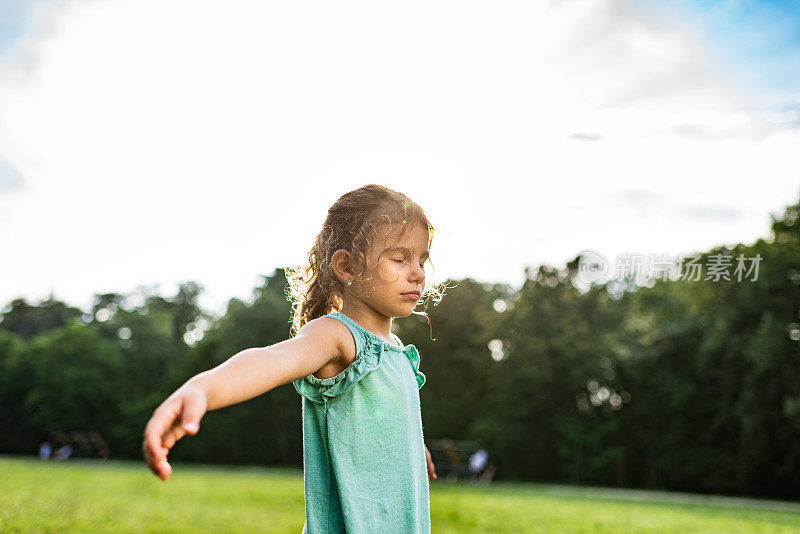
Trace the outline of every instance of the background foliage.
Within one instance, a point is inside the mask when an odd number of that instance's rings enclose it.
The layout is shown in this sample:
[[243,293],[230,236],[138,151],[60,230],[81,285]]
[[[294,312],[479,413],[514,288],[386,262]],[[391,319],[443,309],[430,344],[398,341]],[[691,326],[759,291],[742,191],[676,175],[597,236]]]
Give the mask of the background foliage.
[[[497,479],[637,487],[800,499],[800,487],[793,483],[800,475],[800,263],[799,203],[773,219],[770,239],[702,252],[702,264],[713,254],[762,256],[757,280],[658,281],[645,288],[613,281],[582,292],[572,285],[578,258],[559,269],[543,265],[519,288],[471,280],[450,280],[444,301],[428,309],[429,318],[416,315],[395,321],[398,336],[418,347],[428,381],[421,391],[425,438],[476,439],[486,446],[497,467]],[[250,303],[232,298],[223,317],[211,317],[196,305],[201,286],[187,281],[174,297],[166,298],[141,289],[130,295],[97,293],[91,313],[51,299],[35,305],[18,298],[4,308],[0,329],[0,453],[35,454],[43,441],[57,442],[58,432],[95,430],[105,438],[115,458],[139,459],[143,426],[159,403],[191,376],[215,366],[247,347],[271,345],[288,337],[290,321],[284,273],[277,269],[256,288]],[[250,401],[206,414],[199,435],[179,441],[170,457],[176,461],[302,466],[301,399],[289,383]]]

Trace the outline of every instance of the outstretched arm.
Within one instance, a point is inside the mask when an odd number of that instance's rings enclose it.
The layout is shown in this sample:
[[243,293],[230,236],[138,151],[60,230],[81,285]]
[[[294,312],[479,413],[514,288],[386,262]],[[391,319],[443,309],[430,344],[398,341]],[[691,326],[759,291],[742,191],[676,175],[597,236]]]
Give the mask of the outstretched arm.
[[341,330],[333,321],[316,319],[304,325],[293,338],[265,347],[248,348],[236,354],[218,366],[194,376],[165,400],[154,412],[143,432],[142,452],[145,460],[152,472],[164,481],[170,476],[171,468],[166,459],[168,450],[186,434],[195,435],[199,430],[200,420],[206,412],[251,399],[281,385],[315,372],[328,363],[341,357],[343,344]]
[[194,383],[206,393],[209,411],[245,401],[260,395],[270,390],[312,373],[342,355],[341,330],[330,320],[314,320],[303,326],[294,337],[269,346],[245,349],[218,366],[195,376],[186,383]]

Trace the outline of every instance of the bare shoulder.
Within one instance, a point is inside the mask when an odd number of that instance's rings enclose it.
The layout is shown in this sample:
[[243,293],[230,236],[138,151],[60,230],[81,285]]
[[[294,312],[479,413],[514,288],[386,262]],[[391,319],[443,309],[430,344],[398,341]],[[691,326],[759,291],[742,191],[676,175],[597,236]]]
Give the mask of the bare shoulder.
[[311,320],[298,330],[298,336],[302,334],[312,334],[326,338],[336,345],[336,352],[338,356],[314,373],[315,377],[322,379],[336,376],[355,360],[356,348],[355,341],[349,329],[341,321],[328,317],[322,317]]

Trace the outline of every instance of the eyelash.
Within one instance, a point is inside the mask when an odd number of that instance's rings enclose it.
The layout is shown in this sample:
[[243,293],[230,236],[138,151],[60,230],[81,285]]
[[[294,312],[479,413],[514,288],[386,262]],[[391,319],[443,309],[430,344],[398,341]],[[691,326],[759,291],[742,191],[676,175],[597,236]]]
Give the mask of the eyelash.
[[[401,259],[392,259],[392,261],[399,262],[399,263],[403,263],[405,261]],[[423,263],[419,265],[421,266],[419,267],[424,268],[425,261]]]

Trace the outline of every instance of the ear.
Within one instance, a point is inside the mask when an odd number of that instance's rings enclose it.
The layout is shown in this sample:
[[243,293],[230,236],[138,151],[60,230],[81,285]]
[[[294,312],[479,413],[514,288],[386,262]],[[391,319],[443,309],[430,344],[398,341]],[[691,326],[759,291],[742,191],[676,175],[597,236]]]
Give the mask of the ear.
[[352,256],[346,249],[338,249],[333,255],[331,261],[331,265],[335,275],[343,284],[348,280],[352,280],[355,276],[352,267]]

